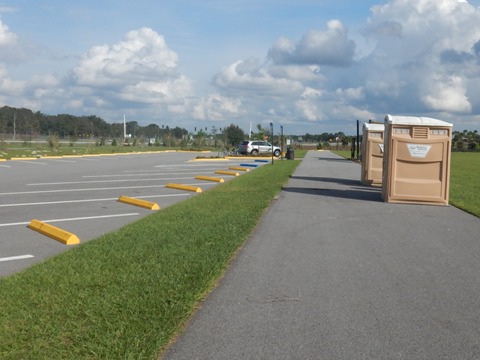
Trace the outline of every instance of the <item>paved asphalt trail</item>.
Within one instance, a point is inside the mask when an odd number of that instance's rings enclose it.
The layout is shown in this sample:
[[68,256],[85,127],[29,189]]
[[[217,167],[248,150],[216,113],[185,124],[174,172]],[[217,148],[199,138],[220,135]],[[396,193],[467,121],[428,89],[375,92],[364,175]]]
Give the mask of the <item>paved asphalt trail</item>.
[[359,181],[361,166],[330,153],[310,151],[278,197],[262,218],[260,223],[219,284],[192,319],[185,331],[165,354],[164,360],[200,359],[480,359],[480,220],[453,207],[393,204],[382,203],[379,189],[362,186]]

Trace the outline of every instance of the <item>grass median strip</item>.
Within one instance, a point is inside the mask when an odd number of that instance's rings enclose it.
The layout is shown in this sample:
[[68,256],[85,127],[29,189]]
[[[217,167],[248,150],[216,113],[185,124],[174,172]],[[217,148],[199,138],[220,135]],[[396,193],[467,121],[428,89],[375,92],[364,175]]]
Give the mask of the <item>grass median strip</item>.
[[478,169],[480,168],[480,152],[453,152],[452,156],[450,182],[450,195],[449,200],[451,204],[472,214],[480,218],[480,182]]
[[178,333],[197,305],[214,286],[235,253],[249,236],[264,211],[298,165],[298,161],[279,161],[273,166],[266,166],[222,184],[197,196],[164,209],[112,233],[83,244],[20,273],[0,280],[0,359],[111,359],[156,359],[169,340]]

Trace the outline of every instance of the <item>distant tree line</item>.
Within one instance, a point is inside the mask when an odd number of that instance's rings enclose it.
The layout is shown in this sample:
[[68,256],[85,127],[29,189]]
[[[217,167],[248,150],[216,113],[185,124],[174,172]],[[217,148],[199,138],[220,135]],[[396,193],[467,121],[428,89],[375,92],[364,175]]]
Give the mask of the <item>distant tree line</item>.
[[[48,137],[54,135],[60,138],[67,138],[73,141],[77,139],[123,139],[124,131],[124,123],[108,123],[101,118],[94,115],[86,116],[76,116],[67,114],[49,115],[44,114],[38,111],[34,112],[30,109],[5,106],[0,108],[0,133],[3,139],[7,137],[12,138],[24,139],[26,137],[35,138],[40,137]],[[132,139],[137,138],[152,139],[161,139],[169,145],[174,146],[177,141],[183,138],[188,134],[187,130],[179,127],[171,128],[164,126],[161,127],[155,124],[151,124],[146,126],[141,126],[135,121],[126,122],[126,133],[131,135]]]
[[463,130],[462,132],[458,131],[453,131],[452,136],[452,149],[459,151],[476,151],[480,149],[480,135],[477,130],[471,131]]
[[[105,145],[106,141],[113,139],[112,143],[123,141],[124,129],[124,123],[108,123],[97,115],[81,116],[76,116],[68,114],[48,115],[25,108],[18,108],[3,106],[0,110],[0,139],[5,140],[14,138],[18,140],[45,138],[50,142],[58,143],[59,139],[69,139],[70,143],[81,139],[94,141],[100,145]],[[129,136],[127,141],[134,144],[149,142],[153,139],[157,145],[172,146],[222,146],[235,147],[246,139],[265,139],[277,145],[282,141],[280,134],[276,133],[272,136],[270,129],[264,128],[258,123],[255,130],[251,132],[250,136],[242,130],[239,126],[234,124],[221,128],[214,127],[196,128],[193,134],[189,134],[186,129],[178,127],[170,128],[169,126],[153,124],[142,126],[135,121],[127,121],[126,126],[126,132]],[[348,144],[349,139],[343,132],[333,134],[328,132],[318,135],[307,134],[303,136],[292,135],[288,136],[296,143],[328,143],[340,139]],[[285,143],[285,135],[282,142]]]
[[[40,137],[50,138],[54,136],[74,142],[80,139],[89,139],[94,140],[100,145],[104,145],[108,138],[123,141],[124,129],[124,123],[108,123],[101,118],[94,115],[86,116],[77,116],[66,114],[48,115],[28,109],[3,106],[0,110],[0,140],[16,138],[20,140],[28,138],[33,139]],[[156,145],[173,146],[230,146],[235,147],[246,139],[264,139],[272,142],[276,145],[285,144],[286,135],[281,136],[278,132],[278,127],[272,138],[271,129],[263,128],[259,123],[249,136],[235,123],[223,128],[210,127],[196,128],[192,135],[184,128],[152,124],[141,126],[135,121],[127,121],[126,126],[126,133],[130,135],[127,141],[144,144],[154,139]],[[316,144],[321,148],[329,148],[332,144],[346,146],[352,143],[353,136],[349,136],[342,132],[330,133],[325,132],[320,134],[288,135],[289,139],[295,144]],[[470,151],[479,149],[480,137],[477,130],[471,131],[453,131],[452,142],[452,150]]]

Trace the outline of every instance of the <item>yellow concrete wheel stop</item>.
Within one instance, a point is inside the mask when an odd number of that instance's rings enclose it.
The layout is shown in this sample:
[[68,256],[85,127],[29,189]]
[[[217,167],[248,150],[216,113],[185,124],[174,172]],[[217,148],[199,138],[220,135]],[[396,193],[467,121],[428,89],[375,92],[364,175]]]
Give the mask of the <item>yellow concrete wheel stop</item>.
[[74,234],[54,226],[38,220],[34,219],[33,218],[27,227],[42,234],[47,236],[64,244],[69,245],[79,244],[80,242],[79,238]]
[[239,176],[239,173],[238,172],[226,171],[222,170],[219,170],[215,171],[215,174],[220,174],[234,176]]
[[168,188],[170,188],[182,190],[195,192],[197,193],[201,193],[202,191],[203,190],[199,187],[187,185],[177,184],[173,183],[169,183],[165,186]]
[[117,201],[121,202],[140,207],[149,209],[150,210],[158,210],[160,209],[159,205],[153,202],[148,201],[140,199],[124,196],[120,196]]
[[199,175],[200,176],[196,176],[195,179],[202,180],[217,182],[223,183],[224,181],[224,179],[222,178],[214,177]]
[[236,166],[232,166],[228,168],[231,170],[234,170],[247,172],[251,170],[248,168]]

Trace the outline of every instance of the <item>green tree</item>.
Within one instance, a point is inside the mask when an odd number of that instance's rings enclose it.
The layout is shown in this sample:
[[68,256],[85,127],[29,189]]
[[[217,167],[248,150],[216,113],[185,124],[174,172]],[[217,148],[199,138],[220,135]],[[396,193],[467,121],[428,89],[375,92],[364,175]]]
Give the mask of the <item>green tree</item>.
[[237,125],[231,124],[230,126],[226,127],[223,131],[225,141],[227,146],[235,146],[239,144],[244,140],[246,136],[244,131]]
[[185,129],[179,128],[178,126],[171,130],[171,131],[176,139],[180,139],[184,138],[184,136],[188,135],[188,131]]
[[142,130],[142,134],[148,138],[158,138],[160,135],[160,129],[158,125],[154,124],[149,124],[149,125],[143,128]]
[[251,136],[253,139],[264,140],[265,136],[265,135],[269,133],[268,130],[262,127],[261,124],[257,124],[256,129],[257,127],[257,132],[253,132],[252,130]]
[[217,136],[217,131],[218,131],[216,127],[214,126],[212,126],[211,131],[212,136],[214,140],[214,148],[217,148],[218,139]]
[[126,122],[125,127],[126,125],[126,131],[127,135],[130,134],[131,134],[132,137],[135,138],[137,134],[136,132],[139,127],[137,121],[128,121],[130,122]]
[[203,129],[200,129],[194,137],[194,145],[198,147],[203,147],[205,144],[205,140],[207,135],[204,131]]

